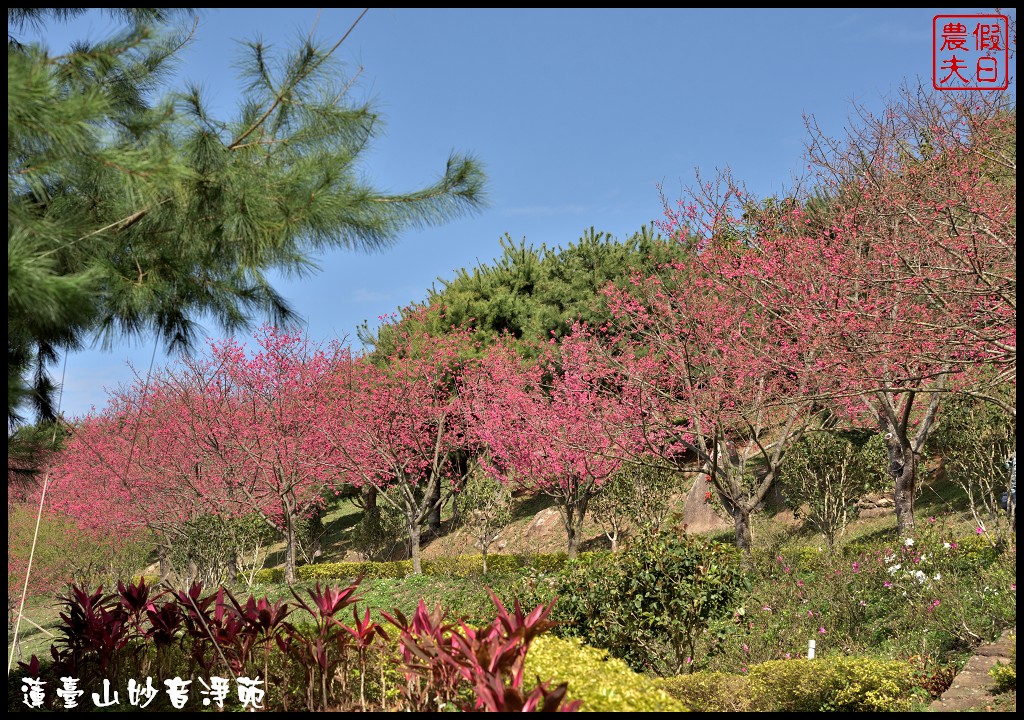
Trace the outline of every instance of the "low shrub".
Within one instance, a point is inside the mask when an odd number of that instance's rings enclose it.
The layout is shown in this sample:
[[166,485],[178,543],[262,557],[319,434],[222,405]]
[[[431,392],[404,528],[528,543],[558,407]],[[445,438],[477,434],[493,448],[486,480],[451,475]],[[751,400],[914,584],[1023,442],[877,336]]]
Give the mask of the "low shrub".
[[696,711],[820,712],[825,711],[864,712],[899,712],[911,710],[917,691],[913,666],[906,662],[860,657],[839,656],[812,660],[775,660],[752,666],[746,675],[725,673],[703,673],[679,676],[660,681],[661,688]]
[[657,686],[673,698],[690,709],[696,711],[735,712],[747,712],[756,710],[755,701],[759,693],[749,691],[750,679],[744,675],[720,672],[703,672],[657,679]]
[[[838,656],[816,660],[771,661],[752,667],[749,675],[764,691],[776,710],[801,711],[886,712],[910,711],[913,698],[914,682],[914,668],[907,662],[861,657]],[[792,682],[780,682],[784,669],[791,669],[794,665],[799,669],[791,675]]]
[[608,657],[608,651],[585,646],[577,639],[561,638],[545,634],[534,641],[526,658],[525,676],[554,685],[568,683],[567,698],[584,701],[579,710],[586,712],[661,712],[686,711],[686,707],[658,686],[657,681],[633,672],[623,661]]
[[1016,688],[1016,682],[1015,663],[1007,665],[997,661],[995,666],[990,670],[990,674],[995,683],[997,693],[1011,692],[1015,692]]
[[[408,560],[385,562],[334,562],[299,566],[296,570],[297,579],[301,581],[332,580],[351,580],[361,576],[367,578],[402,578],[412,574],[412,562]],[[527,572],[546,574],[557,572],[566,564],[567,556],[564,552],[540,554],[518,555],[488,554],[488,576],[497,576]],[[482,555],[476,554],[422,561],[422,571],[424,575],[440,577],[484,577]],[[283,568],[270,568],[258,571],[255,575],[255,582],[267,584],[283,582]],[[603,553],[580,553],[581,558],[607,554]]]
[[990,671],[990,675],[994,680],[997,693],[1011,692],[1015,692],[1016,688],[1016,634],[1009,636],[1013,644],[1011,651],[1011,662],[1005,665],[998,661]]

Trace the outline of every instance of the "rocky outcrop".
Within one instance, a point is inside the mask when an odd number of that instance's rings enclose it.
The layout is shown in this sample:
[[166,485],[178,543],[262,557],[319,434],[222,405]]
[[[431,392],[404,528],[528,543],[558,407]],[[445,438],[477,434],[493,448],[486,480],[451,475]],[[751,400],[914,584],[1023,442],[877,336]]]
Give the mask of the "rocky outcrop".
[[873,494],[864,497],[857,501],[856,505],[859,518],[870,518],[894,514],[895,510],[895,504],[892,497],[879,494]]

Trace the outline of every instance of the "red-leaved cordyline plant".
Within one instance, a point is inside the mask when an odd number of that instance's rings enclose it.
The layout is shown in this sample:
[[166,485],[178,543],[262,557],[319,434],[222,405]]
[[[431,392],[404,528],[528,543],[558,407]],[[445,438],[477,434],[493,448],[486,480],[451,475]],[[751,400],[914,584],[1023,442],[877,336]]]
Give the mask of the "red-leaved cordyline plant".
[[58,597],[64,609],[58,614],[62,622],[58,630],[62,636],[59,665],[71,672],[82,673],[90,662],[94,663],[97,676],[105,675],[111,668],[116,655],[129,644],[132,629],[128,612],[118,603],[115,595],[103,592],[102,586],[91,593],[79,586],[71,585],[68,594]]
[[248,627],[234,607],[238,604],[222,586],[215,593],[202,597],[202,584],[197,582],[187,590],[178,590],[173,593],[183,610],[183,625],[192,642],[192,659],[208,675],[215,667],[225,665],[235,675],[239,674],[248,662],[257,638],[256,630]]
[[[741,189],[726,178],[717,197],[707,184],[694,193],[694,205],[669,211],[665,229],[685,237],[700,236],[694,266],[749,306],[760,321],[802,346],[817,344],[818,352],[803,355],[811,370],[802,389],[806,396],[855,422],[871,422],[886,438],[900,535],[912,534],[919,454],[934,424],[941,398],[958,390],[995,400],[986,390],[994,384],[1015,382],[1015,164],[1015,114],[991,97],[979,103],[909,94],[879,117],[865,116],[844,144],[817,135],[812,138],[811,157],[819,173],[821,199],[756,204],[744,197]],[[747,213],[741,218],[733,209],[741,197]]]
[[[344,609],[355,604],[359,600],[354,594],[361,582],[361,577],[345,589],[330,587],[321,589],[318,581],[314,590],[308,590],[312,603],[308,603],[292,589],[292,593],[300,607],[312,616],[317,631],[311,636],[294,628],[289,633],[292,651],[297,651],[308,672],[307,695],[307,706],[309,710],[318,709],[324,711],[329,710],[329,688],[336,677],[340,679],[342,692],[346,689],[347,672],[335,672],[347,662],[348,646],[353,640],[353,632],[335,616]],[[317,708],[313,696],[318,687],[321,705]],[[364,627],[372,637],[375,630]]]
[[263,678],[268,678],[270,654],[275,642],[283,653],[288,651],[288,639],[286,633],[293,628],[286,620],[292,610],[285,600],[270,601],[266,596],[259,598],[250,595],[243,605],[232,596],[230,598],[240,619],[245,623],[247,630],[253,638],[253,642],[261,641],[263,649]]
[[370,609],[366,609],[360,618],[357,608],[353,606],[353,626],[342,626],[342,629],[350,634],[355,645],[359,660],[360,696],[360,706],[364,711],[366,707],[365,682],[366,678],[368,653],[377,638],[387,643],[389,638],[386,632],[381,626],[370,619]]
[[[378,646],[387,649],[388,633],[355,605],[358,580],[346,588],[316,588],[308,591],[309,600],[292,591],[299,608],[312,616],[314,630],[304,630],[288,622],[294,605],[251,596],[241,602],[222,586],[205,595],[200,582],[181,590],[156,592],[143,581],[120,586],[116,594],[74,586],[65,598],[60,637],[51,649],[54,661],[51,669],[41,667],[37,657],[19,665],[22,672],[37,677],[76,677],[88,682],[108,679],[116,686],[140,674],[167,677],[184,672],[182,667],[161,662],[161,650],[180,640],[189,652],[193,667],[184,673],[253,675],[253,649],[263,645],[262,677],[270,683],[270,653],[275,643],[280,650],[284,683],[275,699],[287,711],[294,663],[305,673],[306,709],[319,711],[357,707],[347,684],[353,670],[361,674],[358,708],[367,710],[365,676],[369,654]],[[406,675],[408,685],[399,689],[411,710],[461,709],[502,711],[575,710],[579,703],[565,703],[565,684],[553,689],[542,683],[527,692],[523,689],[525,656],[534,638],[549,628],[553,602],[525,614],[517,602],[510,613],[492,592],[497,611],[495,620],[482,630],[446,620],[440,607],[429,613],[422,600],[410,621],[397,611],[385,617],[400,630],[401,659],[396,658]],[[351,607],[353,625],[345,625],[337,615]],[[156,668],[151,664],[150,643],[156,646]],[[386,677],[381,666],[381,692],[386,695]],[[352,665],[352,650],[358,654],[358,665]]]
[[623,421],[632,411],[624,402],[616,382],[601,364],[594,362],[596,341],[580,327],[558,345],[552,343],[544,347],[536,364],[526,364],[509,344],[499,342],[492,347],[474,372],[467,377],[467,406],[475,439],[488,450],[481,463],[486,472],[499,479],[555,499],[567,533],[568,556],[575,558],[588,505],[635,443],[630,434],[631,426]]
[[399,630],[399,641],[405,668],[405,683],[400,689],[409,711],[416,712],[436,712],[458,702],[459,691],[463,678],[459,668],[454,662],[448,661],[454,651],[453,636],[456,630],[454,625],[446,621],[444,609],[439,604],[429,611],[421,598],[412,616],[408,618],[396,608],[390,614],[382,611],[382,616]]
[[401,513],[405,519],[414,573],[421,573],[420,545],[421,529],[430,512],[438,510],[465,480],[473,465],[466,458],[471,445],[466,432],[466,414],[462,411],[461,376],[473,343],[469,331],[457,331],[434,338],[413,317],[393,327],[394,351],[387,357],[365,357],[335,375],[334,399],[327,413],[321,417],[325,445],[335,453],[342,483],[377,488],[378,496]]
[[[534,638],[554,625],[548,619],[554,603],[538,606],[526,616],[516,600],[513,612],[509,613],[498,597],[489,590],[498,612],[495,620],[485,628],[472,628],[460,621],[457,626],[447,623],[441,606],[429,612],[421,599],[413,618],[408,619],[396,609],[393,615],[384,613],[385,618],[399,629],[401,645],[406,664],[407,683],[403,690],[411,710],[435,711],[453,707],[461,711],[480,710],[498,712],[577,711],[581,701],[563,703],[568,687],[564,683],[551,690],[543,681],[527,692],[523,689],[525,657]],[[467,684],[473,691],[474,696],[470,704],[462,690]]]
[[28,663],[22,661],[18,661],[18,666],[22,675],[36,679],[40,678],[40,673],[41,667],[40,662],[37,656],[33,653]]

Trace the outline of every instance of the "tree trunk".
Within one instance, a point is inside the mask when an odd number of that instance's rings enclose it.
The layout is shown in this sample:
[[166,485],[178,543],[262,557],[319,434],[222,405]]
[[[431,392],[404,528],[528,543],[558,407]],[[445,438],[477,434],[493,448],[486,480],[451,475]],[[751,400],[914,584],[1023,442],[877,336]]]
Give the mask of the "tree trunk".
[[413,574],[418,575],[422,574],[421,564],[420,547],[421,534],[420,523],[417,521],[413,521],[407,518],[407,525],[410,544],[410,551],[413,567]]
[[360,501],[364,510],[364,516],[371,522],[376,522],[379,518],[379,510],[377,504],[377,489],[375,485],[367,484],[360,487]]
[[158,555],[160,582],[166,580],[172,571],[170,560],[170,549],[169,544],[163,543],[159,543],[157,551]]
[[428,488],[429,495],[428,500],[427,526],[430,535],[435,536],[439,534],[441,526],[441,486],[440,479],[436,479]]
[[578,501],[575,505],[571,504],[567,504],[562,507],[562,515],[567,535],[567,554],[569,559],[575,559],[578,554],[578,547],[582,538],[582,534],[583,522],[585,517],[588,498],[587,500]]
[[736,545],[741,554],[741,561],[744,566],[749,566],[751,555],[752,536],[750,524],[750,510],[745,503],[733,503],[732,512],[734,521]]
[[897,537],[904,538],[911,536],[915,527],[913,508],[914,497],[916,492],[917,470],[917,462],[912,448],[904,446],[897,434],[889,431],[886,435],[886,444],[889,463],[889,471],[894,481],[894,501],[897,523]]
[[576,559],[578,552],[578,535],[575,522],[571,517],[566,520],[565,526],[567,533],[567,553],[568,559]]
[[294,584],[296,580],[296,562],[298,535],[296,525],[296,520],[293,516],[289,515],[286,519],[284,531],[286,548],[284,573],[286,583],[290,586]]

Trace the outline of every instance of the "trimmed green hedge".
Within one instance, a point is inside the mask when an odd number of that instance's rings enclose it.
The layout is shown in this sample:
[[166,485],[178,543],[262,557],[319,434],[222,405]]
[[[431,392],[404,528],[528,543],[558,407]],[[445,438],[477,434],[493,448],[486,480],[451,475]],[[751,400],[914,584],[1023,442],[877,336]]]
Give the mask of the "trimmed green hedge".
[[698,673],[657,680],[660,687],[695,711],[751,711],[770,712],[781,711],[804,712],[836,711],[859,712],[902,712],[911,710],[915,686],[914,668],[907,662],[841,656],[833,658],[776,660],[752,666],[746,675],[722,673]]
[[686,707],[658,686],[657,681],[633,672],[623,661],[607,657],[609,652],[584,645],[577,639],[543,635],[534,640],[526,657],[524,677],[530,681],[534,678],[549,681],[552,686],[568,682],[567,700],[583,700],[581,712],[670,712],[687,711]]
[[[387,562],[346,562],[324,563],[299,566],[296,570],[297,579],[301,581],[332,580],[351,580],[362,575],[367,578],[402,578],[412,574],[412,562],[408,560]],[[488,575],[516,574],[526,570],[542,574],[556,573],[566,564],[567,556],[564,552],[545,554],[518,555],[500,554],[488,555]],[[463,555],[422,561],[422,570],[424,575],[447,577],[484,577],[482,555]],[[261,583],[280,583],[285,579],[282,567],[259,570],[255,575],[254,580]],[[580,553],[580,559],[607,553]]]

